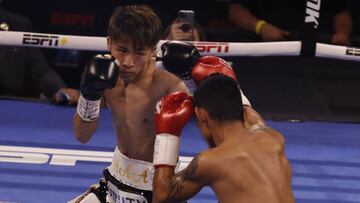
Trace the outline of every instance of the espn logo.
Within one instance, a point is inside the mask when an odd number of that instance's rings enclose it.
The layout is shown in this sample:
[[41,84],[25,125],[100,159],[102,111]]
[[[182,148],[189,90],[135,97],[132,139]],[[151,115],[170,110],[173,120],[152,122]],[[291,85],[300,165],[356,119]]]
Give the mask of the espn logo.
[[193,43],[196,47],[200,53],[209,53],[213,52],[222,53],[228,53],[229,51],[229,45],[228,43],[216,42],[197,42]]
[[319,18],[319,14],[321,2],[321,0],[308,0],[306,6],[306,12],[305,23],[312,23],[314,24],[314,28],[317,28],[319,24],[318,20]]
[[66,13],[54,11],[51,15],[50,23],[54,25],[76,26],[89,27],[91,27],[95,25],[95,16],[91,15],[76,13]]
[[358,48],[351,47],[347,47],[346,49],[346,53],[344,54],[351,56],[360,56],[360,49]]
[[[35,147],[14,146],[8,145],[0,145],[0,165],[2,162],[7,163],[16,163],[39,164],[44,164],[66,166],[75,166],[79,162],[95,162],[108,164],[111,163],[113,156],[113,152],[103,151],[78,150],[74,149],[45,148]],[[180,164],[179,168],[180,170],[185,168],[194,157],[188,157],[180,156],[179,160]]]
[[59,38],[58,36],[50,35],[31,34],[24,34],[22,43],[25,44],[33,45],[48,46],[58,46]]

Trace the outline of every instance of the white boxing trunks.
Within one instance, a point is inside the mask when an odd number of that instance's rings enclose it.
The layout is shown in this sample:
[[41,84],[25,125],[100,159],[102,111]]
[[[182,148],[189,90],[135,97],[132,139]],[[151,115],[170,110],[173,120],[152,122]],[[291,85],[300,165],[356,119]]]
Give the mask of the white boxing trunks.
[[[103,172],[105,179],[100,180],[99,184],[92,186],[86,193],[71,201],[71,203],[77,202],[86,203],[124,203],[128,202],[137,203],[152,203],[152,182],[154,174],[154,170],[153,163],[129,158],[121,153],[117,147],[116,147],[111,165]],[[179,162],[175,170],[176,172],[179,168]]]
[[104,172],[105,179],[107,180],[108,192],[107,200],[111,203],[133,202],[150,203],[152,196],[152,181],[154,174],[154,168],[152,163],[144,161],[129,158],[121,153],[116,146],[114,153],[113,160],[111,164]]

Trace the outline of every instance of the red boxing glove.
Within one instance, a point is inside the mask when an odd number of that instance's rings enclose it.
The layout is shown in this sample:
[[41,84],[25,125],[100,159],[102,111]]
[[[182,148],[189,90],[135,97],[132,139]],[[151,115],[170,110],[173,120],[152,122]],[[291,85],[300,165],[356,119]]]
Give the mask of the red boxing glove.
[[178,158],[179,144],[179,137],[184,126],[191,118],[193,114],[194,110],[192,99],[192,97],[183,92],[175,92],[164,97],[156,104],[155,121],[156,131],[157,133],[154,148],[154,158],[153,162],[155,167],[164,166],[175,166]]
[[166,133],[178,136],[180,136],[183,126],[189,121],[192,116],[194,109],[192,101],[192,97],[183,92],[175,92],[164,97],[157,103],[156,107],[155,118],[155,122],[157,134]]
[[224,60],[218,57],[214,56],[204,56],[200,58],[199,59],[197,63],[193,68],[192,71],[192,76],[196,84],[198,84],[207,77],[213,74],[220,73],[218,74],[223,74],[227,76],[232,78],[237,81],[237,79],[236,75],[230,65]]
[[[207,77],[213,74],[222,74],[227,76],[237,81],[237,77],[231,66],[224,60],[221,58],[214,56],[204,56],[200,58],[199,59],[197,63],[193,68],[192,71],[192,76],[194,80],[197,85]],[[250,102],[240,89],[241,94],[243,103],[243,105],[251,106]]]

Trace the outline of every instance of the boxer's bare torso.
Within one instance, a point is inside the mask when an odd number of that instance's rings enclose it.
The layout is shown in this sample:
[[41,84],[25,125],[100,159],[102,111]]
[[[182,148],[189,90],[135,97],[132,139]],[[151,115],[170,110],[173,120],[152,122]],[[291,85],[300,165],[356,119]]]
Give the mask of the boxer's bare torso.
[[187,91],[185,86],[180,79],[169,73],[164,71],[155,69],[154,64],[150,67],[135,80],[130,83],[126,84],[123,80],[119,79],[115,87],[106,91],[104,97],[107,105],[111,112],[113,119],[116,135],[116,140],[119,150],[125,155],[131,158],[152,162],[153,151],[155,136],[154,116],[155,106],[157,102],[160,98],[169,93],[176,91]]

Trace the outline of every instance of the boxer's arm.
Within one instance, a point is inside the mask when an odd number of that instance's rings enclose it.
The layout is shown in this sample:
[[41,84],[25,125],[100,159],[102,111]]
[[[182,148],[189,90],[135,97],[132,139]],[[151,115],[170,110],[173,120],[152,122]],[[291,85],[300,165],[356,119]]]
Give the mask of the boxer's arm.
[[169,88],[168,93],[171,93],[179,91],[187,93],[189,95],[191,95],[190,92],[186,86],[183,81],[178,81],[177,84],[174,85]]
[[[98,127],[98,120],[97,120],[90,122],[85,121],[79,116],[77,112],[74,113],[73,122],[73,128],[74,134],[77,140],[82,143],[84,144],[88,142],[91,138],[93,134],[94,134]],[[101,108],[105,107],[106,103],[105,97],[102,97],[100,105],[100,109],[103,109]]]
[[73,128],[76,139],[80,142],[84,144],[88,142],[98,127],[98,120],[90,122],[87,122],[81,119],[79,115],[76,113],[74,114],[73,123]]
[[255,111],[252,107],[248,106],[244,106],[243,108],[244,112],[244,124],[246,128],[250,130],[254,130],[268,128],[264,120],[259,113]]
[[84,143],[88,142],[92,135],[96,130],[98,126],[98,120],[100,113],[101,106],[103,101],[103,95],[106,90],[114,88],[118,80],[119,70],[118,65],[118,61],[109,55],[97,55],[92,58],[86,66],[84,70],[81,78],[80,87],[80,96],[78,101],[77,108],[75,113],[73,122],[74,128],[74,132],[75,136],[79,142]]
[[204,186],[208,184],[209,179],[206,174],[201,172],[201,168],[205,168],[201,164],[201,155],[199,154],[191,161],[187,167],[178,173],[174,175],[174,169],[169,167],[165,167],[157,168],[155,172],[153,183],[155,189],[153,192],[153,203],[164,203],[168,202],[170,203],[179,202],[183,202],[197,194]]
[[248,106],[244,106],[244,124],[247,129],[251,131],[260,131],[260,130],[269,134],[270,135],[272,135],[283,147],[285,144],[285,140],[282,134],[276,130],[268,126],[267,125],[265,121],[259,113],[255,111],[252,107]]
[[175,76],[171,74],[167,74],[167,80],[169,81],[168,92],[166,93],[170,94],[174,92],[180,91],[183,92],[188,93],[186,94],[190,95],[190,92],[185,84],[182,80]]

